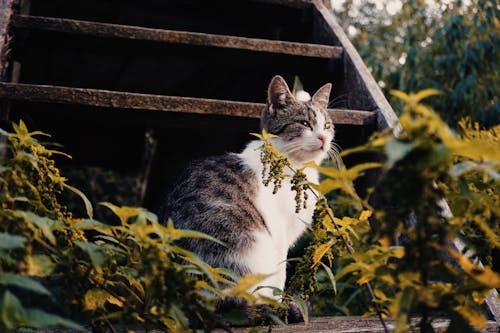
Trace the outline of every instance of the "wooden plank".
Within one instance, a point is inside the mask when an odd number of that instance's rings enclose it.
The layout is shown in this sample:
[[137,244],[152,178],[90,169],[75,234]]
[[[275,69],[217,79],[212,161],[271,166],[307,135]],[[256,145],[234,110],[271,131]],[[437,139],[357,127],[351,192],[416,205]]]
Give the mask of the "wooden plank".
[[0,0],[0,81],[6,81],[7,71],[9,64],[10,43],[11,37],[9,31],[10,26],[13,15],[13,5],[16,0]]
[[290,7],[297,8],[308,8],[312,6],[312,4],[311,0],[252,0],[256,2],[257,2],[273,4]]
[[[254,118],[259,118],[264,105],[263,103],[256,103],[188,97],[170,96],[133,93],[93,89],[27,84],[0,83],[0,98],[36,102],[73,104],[109,108],[114,108],[174,112],[207,114]],[[328,109],[334,124],[357,125],[369,125],[374,123],[375,117],[374,112],[339,109]]]
[[[384,333],[384,329],[377,317],[373,316],[369,317],[353,316],[333,316],[329,317],[312,317],[309,324],[301,323],[295,323],[284,326],[272,325],[272,332],[287,333]],[[450,320],[446,318],[435,318],[431,324],[436,333],[446,333]],[[416,317],[410,319],[412,325],[408,328],[407,333],[420,333],[421,331],[418,326],[420,318]],[[497,333],[498,331],[494,321],[488,321],[485,329],[481,330],[481,333]],[[384,319],[391,333],[395,328],[395,322],[391,319]],[[244,328],[231,328],[232,333],[243,333],[248,332],[248,327]],[[265,332],[270,331],[267,326],[261,326],[259,327],[254,327],[256,331],[261,331]],[[222,333],[226,331],[222,329],[215,329],[212,333]]]
[[[348,316],[334,316],[330,317],[313,317],[307,325],[303,323],[290,324],[285,326],[273,325],[256,327],[242,327],[230,328],[230,331],[236,333],[246,333],[251,328],[255,331],[264,332],[301,333],[383,333],[384,331],[378,319],[374,317]],[[70,329],[56,328],[50,329],[39,329],[32,331],[35,333],[91,333],[90,329],[82,331],[78,331]],[[433,321],[432,326],[436,333],[445,333],[449,324],[449,319],[443,318],[437,318]],[[481,333],[497,333],[498,329],[493,321],[488,321],[485,329],[481,330]],[[407,333],[418,333],[420,330],[417,325],[419,318],[412,318],[412,322],[413,326],[408,328]],[[130,328],[117,325],[115,327],[117,332],[125,332]],[[147,329],[140,327],[133,327],[134,331],[138,333],[146,333]],[[217,327],[211,332],[216,333],[224,333],[228,331]],[[388,325],[394,331],[394,320],[387,319]],[[154,329],[147,332],[162,333],[166,333],[166,331],[161,329]]]
[[346,109],[339,109],[333,108],[335,109],[327,109],[334,124],[341,125],[339,124],[346,125],[371,125],[375,124],[376,120],[376,113],[369,111],[354,110]]
[[23,15],[16,15],[13,19],[14,26],[18,28],[46,30],[67,33],[136,40],[203,46],[238,49],[256,52],[265,52],[306,57],[327,58],[342,58],[343,48],[336,46],[293,42],[212,34],[193,32],[157,29],[133,26],[68,19]]

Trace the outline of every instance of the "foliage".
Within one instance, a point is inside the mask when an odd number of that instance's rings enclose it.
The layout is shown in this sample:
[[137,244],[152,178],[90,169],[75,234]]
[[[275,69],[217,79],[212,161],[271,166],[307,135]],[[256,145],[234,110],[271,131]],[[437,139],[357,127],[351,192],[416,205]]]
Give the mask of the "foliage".
[[[470,331],[469,324],[478,329],[485,325],[485,316],[482,304],[490,288],[500,288],[500,276],[494,266],[493,252],[499,250],[498,196],[500,160],[498,146],[500,130],[498,126],[486,131],[470,121],[461,121],[463,135],[456,134],[428,107],[420,103],[422,99],[436,94],[437,90],[429,89],[416,94],[392,93],[406,103],[400,121],[404,131],[398,138],[388,131],[375,134],[366,145],[345,151],[343,155],[375,152],[381,159],[349,167],[304,165],[317,168],[323,177],[319,184],[304,184],[303,169],[293,170],[293,165],[268,143],[269,133],[256,134],[263,142],[262,157],[273,171],[267,180],[279,190],[283,178],[291,177],[292,185],[297,192],[297,210],[302,209],[307,193],[318,197],[310,241],[301,258],[296,258],[296,273],[289,282],[290,291],[273,290],[283,303],[296,302],[307,320],[304,298],[310,298],[316,311],[332,311],[342,314],[376,314],[396,319],[397,332],[405,331],[413,314],[422,315],[421,331],[430,331],[433,317],[445,314],[453,318],[449,330],[459,328],[465,332]],[[216,240],[196,232],[176,229],[171,221],[166,225],[160,224],[155,215],[141,208],[101,203],[120,220],[118,224],[102,223],[93,218],[93,208],[83,193],[68,184],[53,162],[53,155],[62,153],[45,148],[36,138],[42,132],[30,132],[22,122],[14,125],[14,133],[1,132],[8,140],[8,156],[2,160],[0,186],[0,328],[9,332],[20,327],[49,327],[60,326],[77,329],[90,322],[96,331],[121,323],[167,328],[179,333],[198,326],[206,331],[223,322],[236,323],[242,316],[219,317],[216,313],[217,302],[236,297],[245,299],[253,306],[262,303],[281,308],[275,300],[265,299],[248,292],[265,277],[260,275],[238,278],[230,271],[209,266],[193,253],[177,246],[176,241],[183,237],[199,237]],[[66,189],[80,196],[88,216],[76,219],[59,198]],[[360,196],[354,184],[362,174],[377,172],[379,181],[366,198]],[[452,198],[452,217],[443,211],[442,198]],[[240,324],[259,323],[258,312],[254,311],[250,317],[246,316]],[[472,249],[485,266],[480,266],[464,253]],[[462,252],[452,246],[455,239],[461,239],[466,246]],[[283,323],[273,312],[265,311],[264,316],[277,323]],[[481,231],[481,238],[467,230]],[[297,288],[301,297],[291,296]]]
[[[218,242],[209,236],[192,231],[176,229],[171,221],[166,225],[160,224],[154,214],[142,208],[115,205],[105,202],[101,204],[112,212],[119,220],[118,224],[103,223],[93,219],[93,207],[81,191],[69,185],[56,167],[53,158],[54,154],[65,154],[47,148],[38,142],[37,137],[46,134],[36,131],[30,133],[22,121],[13,125],[13,133],[1,132],[7,139],[6,153],[0,167],[0,330],[12,331],[21,327],[41,328],[59,326],[81,330],[84,324],[90,323],[95,331],[103,330],[117,324],[141,324],[147,328],[163,327],[175,332],[190,331],[193,326],[209,331],[217,324],[233,322],[232,316],[220,317],[215,312],[218,302],[235,297],[245,299],[253,308],[257,303],[278,306],[275,300],[263,299],[249,292],[266,276],[250,275],[238,279],[231,271],[209,266],[196,255],[178,246],[176,240],[186,237],[203,238]],[[82,198],[88,217],[76,219],[60,200],[65,189],[77,194]],[[280,319],[271,313],[245,315],[243,323],[249,323],[263,316],[280,323]]]
[[[352,301],[355,297],[369,299],[371,303],[361,302],[366,305],[365,314],[377,314],[383,317],[392,317],[396,323],[396,332],[406,331],[412,317],[418,314],[421,318],[419,325],[422,332],[432,332],[432,319],[444,315],[451,317],[450,331],[459,327],[461,332],[484,328],[486,321],[483,305],[486,296],[492,288],[500,288],[500,274],[492,269],[487,257],[499,244],[499,216],[498,194],[500,159],[496,135],[478,129],[463,136],[454,133],[432,109],[422,104],[421,99],[440,93],[432,88],[413,95],[393,90],[393,95],[403,100],[405,105],[400,120],[404,132],[397,138],[389,129],[375,134],[366,145],[344,151],[342,156],[361,153],[376,153],[380,161],[368,162],[348,168],[344,166],[339,168],[309,165],[318,169],[324,176],[320,184],[310,184],[319,197],[314,219],[312,240],[297,264],[297,273],[290,282],[293,287],[300,288],[305,297],[317,298],[316,292],[334,291],[330,295],[343,303],[328,301],[319,307],[333,306],[338,313],[350,314],[359,310],[360,303]],[[355,179],[367,172],[377,172],[378,180],[365,199],[359,196],[354,185]],[[442,203],[449,195],[471,203],[453,210],[453,215],[448,214]],[[339,203],[348,203],[353,212],[351,216],[338,217],[330,207],[338,207]],[[463,233],[473,224],[485,235],[482,239]],[[472,249],[484,265],[480,265],[465,253]],[[458,238],[468,245],[463,251],[455,246]],[[351,287],[365,285],[366,289]]]
[[[386,93],[393,89],[405,91],[417,91],[430,87],[441,90],[445,93],[442,98],[427,101],[454,129],[462,117],[469,116],[483,126],[493,126],[499,123],[500,115],[500,104],[498,99],[500,67],[500,54],[495,51],[500,43],[500,33],[499,8],[497,0],[450,1],[446,2],[435,1],[433,6],[423,0],[402,1],[402,9],[390,16],[385,6],[379,7],[370,2],[360,8],[348,7],[338,13],[344,22],[344,26],[352,26],[358,32],[351,38],[376,79],[381,83]],[[398,100],[393,98],[391,105],[397,105]],[[389,0],[381,2],[387,4]]]
[[[139,206],[141,205],[136,188],[136,174],[124,172],[103,167],[76,165],[72,163],[64,163],[64,165],[59,167],[60,172],[71,181],[71,184],[85,194],[94,208],[93,217],[101,221],[106,221],[107,223],[118,222],[117,217],[106,207],[98,204],[101,202],[112,202],[127,206]],[[74,193],[66,191],[62,193],[61,201],[65,203],[74,216],[86,216],[85,207],[82,207],[80,200]]]
[[[500,245],[499,241],[500,229],[498,206],[500,208],[500,182],[485,181],[485,176],[498,180],[499,175],[488,163],[482,164],[475,163],[466,159],[457,159],[457,165],[452,169],[453,175],[460,176],[460,180],[453,184],[439,183],[440,187],[446,194],[451,209],[455,216],[474,216],[474,218],[460,219],[463,231],[460,235],[462,240],[466,245],[474,250],[484,263],[493,267],[496,271],[500,271]],[[468,117],[459,122],[461,136],[466,140],[478,140],[486,142],[491,150],[500,146],[500,124],[487,130],[481,129],[477,122],[472,122]]]

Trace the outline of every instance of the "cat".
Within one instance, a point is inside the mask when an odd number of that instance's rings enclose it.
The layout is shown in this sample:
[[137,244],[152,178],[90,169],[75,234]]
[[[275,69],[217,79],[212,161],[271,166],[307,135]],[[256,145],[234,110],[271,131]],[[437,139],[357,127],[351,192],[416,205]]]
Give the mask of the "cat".
[[[273,185],[264,186],[262,179],[262,165],[259,148],[262,143],[259,139],[248,143],[242,152],[225,154],[194,161],[184,171],[165,199],[158,214],[161,222],[171,218],[177,228],[195,230],[212,236],[223,242],[225,246],[212,241],[196,239],[182,239],[181,246],[196,253],[207,263],[215,267],[229,268],[240,276],[247,274],[270,274],[259,285],[284,289],[286,280],[286,263],[288,251],[311,224],[315,201],[313,194],[308,196],[307,207],[296,213],[295,192],[291,190],[289,178],[284,180],[280,189],[273,195]],[[332,142],[334,138],[334,126],[327,112],[331,87],[330,82],[324,85],[307,101],[300,100],[293,95],[283,77],[276,75],[270,81],[267,91],[267,102],[260,116],[260,127],[277,137],[270,139],[274,147],[288,156],[295,168],[299,168],[306,162],[313,161],[320,165],[332,152]],[[309,182],[318,183],[319,175],[316,169],[308,167],[304,170]],[[276,299],[271,288],[261,288],[256,293]]]

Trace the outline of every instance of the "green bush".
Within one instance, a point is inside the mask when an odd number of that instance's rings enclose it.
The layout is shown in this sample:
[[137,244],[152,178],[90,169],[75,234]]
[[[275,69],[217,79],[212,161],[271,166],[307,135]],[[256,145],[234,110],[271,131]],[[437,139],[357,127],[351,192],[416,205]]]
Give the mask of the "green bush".
[[[425,90],[416,94],[392,93],[404,101],[405,107],[400,120],[404,131],[396,138],[389,129],[374,135],[367,144],[343,152],[342,156],[365,153],[379,158],[349,168],[309,165],[317,168],[323,176],[321,184],[306,184],[300,168],[291,178],[297,201],[296,209],[300,210],[307,194],[318,197],[311,234],[307,236],[302,256],[290,259],[294,264],[294,273],[289,282],[290,291],[300,290],[300,299],[277,289],[285,304],[293,299],[306,311],[302,298],[310,298],[314,315],[349,314],[365,314],[396,319],[396,332],[406,332],[412,316],[419,315],[421,332],[432,332],[432,319],[443,315],[452,318],[449,331],[472,332],[485,326],[486,318],[483,303],[491,288],[500,288],[500,275],[495,269],[494,253],[499,250],[499,185],[500,177],[499,126],[486,131],[471,123],[462,122],[463,134],[456,134],[431,109],[420,103],[423,98],[436,94],[436,90]],[[196,255],[177,246],[175,241],[183,237],[201,237],[217,241],[197,232],[176,229],[171,221],[162,226],[153,213],[141,208],[101,203],[120,220],[119,224],[103,223],[93,219],[93,207],[82,193],[69,185],[54,164],[53,155],[62,153],[45,148],[35,138],[42,132],[30,132],[21,121],[11,133],[1,132],[6,138],[8,151],[0,167],[0,329],[10,331],[23,327],[47,327],[60,326],[77,329],[89,323],[97,331],[118,324],[139,324],[146,328],[163,327],[175,332],[185,332],[196,326],[208,332],[217,325],[225,323],[253,324],[262,323],[259,313],[276,323],[283,324],[274,311],[254,312],[255,316],[219,316],[216,311],[217,302],[228,297],[244,297],[254,306],[259,301],[281,309],[286,307],[248,293],[264,277],[259,275],[236,278],[232,272],[205,264]],[[261,158],[269,171],[266,183],[273,183],[277,191],[293,165],[269,144],[266,132],[256,135],[263,141]],[[60,199],[64,190],[80,195],[88,217],[76,219]],[[377,181],[364,198],[359,195],[355,185],[356,179],[367,173],[375,173]],[[484,265],[479,265],[465,254],[472,250]],[[451,203],[452,216],[443,209],[443,198]],[[464,250],[453,247],[456,239],[465,244]]]
[[[228,297],[243,297],[254,306],[257,302],[277,306],[276,302],[258,298],[246,291],[265,277],[249,275],[239,279],[230,271],[209,266],[192,253],[178,246],[175,241],[184,237],[195,237],[218,241],[206,235],[192,231],[175,229],[171,220],[167,225],[160,224],[155,215],[142,208],[115,205],[105,202],[101,204],[118,217],[120,224],[103,223],[93,219],[93,207],[83,193],[69,185],[56,167],[52,158],[54,154],[64,154],[41,145],[36,137],[46,134],[39,132],[29,132],[23,121],[13,125],[13,133],[1,132],[7,143],[0,170],[0,330],[12,331],[22,327],[42,328],[58,326],[82,330],[84,325],[91,325],[94,330],[105,330],[117,324],[125,325],[139,324],[146,328],[163,327],[175,332],[184,332],[196,327],[209,331],[216,325],[234,321],[232,316],[219,317],[216,313],[216,303]],[[80,196],[88,216],[76,219],[61,201],[63,191],[72,191]],[[269,315],[265,313],[244,318],[243,323],[249,324]],[[270,317],[280,324],[278,317],[270,313]]]
[[[419,325],[422,332],[433,332],[431,325],[433,319],[440,316],[452,318],[450,332],[459,327],[461,332],[472,332],[485,326],[487,320],[483,302],[492,288],[500,288],[500,274],[492,269],[492,252],[498,251],[500,238],[499,209],[500,153],[498,146],[498,126],[488,131],[470,130],[461,136],[453,132],[432,109],[420,103],[421,99],[439,93],[430,89],[410,95],[394,90],[393,95],[400,98],[406,103],[400,121],[404,131],[396,138],[390,129],[375,134],[366,145],[344,151],[342,155],[368,153],[379,158],[347,169],[312,165],[325,175],[319,185],[309,185],[318,189],[320,196],[317,206],[311,241],[298,261],[296,274],[292,279],[292,284],[301,288],[304,297],[310,297],[315,310],[323,314],[365,314],[393,318],[396,322],[396,332],[406,332],[412,316],[421,316]],[[365,199],[360,197],[354,185],[357,178],[366,173],[377,172],[377,180]],[[451,216],[443,199],[450,199],[454,203]],[[466,255],[471,250],[483,265]],[[458,241],[466,246],[456,246]]]

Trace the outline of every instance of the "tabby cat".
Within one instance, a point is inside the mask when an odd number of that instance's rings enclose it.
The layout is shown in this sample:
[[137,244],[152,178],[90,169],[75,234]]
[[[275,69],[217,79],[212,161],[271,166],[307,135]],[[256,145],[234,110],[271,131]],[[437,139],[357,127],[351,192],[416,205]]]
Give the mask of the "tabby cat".
[[[177,228],[195,230],[212,236],[223,242],[225,246],[212,241],[196,239],[184,239],[181,245],[199,255],[204,261],[213,266],[229,268],[240,276],[251,273],[270,274],[260,285],[284,289],[286,277],[286,262],[288,250],[304,232],[312,221],[315,200],[313,195],[308,196],[307,207],[296,214],[295,192],[291,190],[289,178],[284,180],[281,188],[273,195],[273,186],[264,186],[262,176],[262,164],[258,147],[263,143],[259,140],[249,142],[242,152],[210,157],[192,162],[179,178],[164,201],[158,215],[163,222],[171,218]],[[268,86],[267,103],[261,114],[261,128],[278,137],[270,139],[274,147],[285,154],[292,160],[294,168],[299,168],[306,162],[313,161],[319,164],[332,153],[332,141],[334,137],[334,127],[326,110],[329,100],[331,84],[324,84],[307,102],[295,98],[284,79],[278,75],[273,77]],[[313,168],[306,168],[305,172],[309,182],[317,183],[319,179],[318,171]],[[262,296],[273,297],[272,291],[269,287],[257,290]]]

